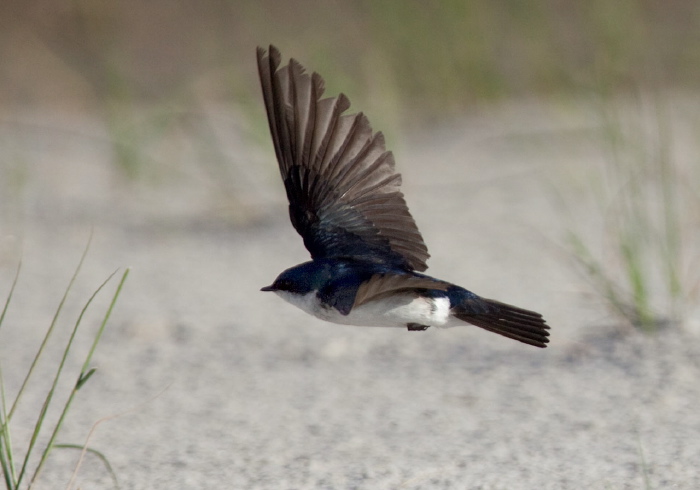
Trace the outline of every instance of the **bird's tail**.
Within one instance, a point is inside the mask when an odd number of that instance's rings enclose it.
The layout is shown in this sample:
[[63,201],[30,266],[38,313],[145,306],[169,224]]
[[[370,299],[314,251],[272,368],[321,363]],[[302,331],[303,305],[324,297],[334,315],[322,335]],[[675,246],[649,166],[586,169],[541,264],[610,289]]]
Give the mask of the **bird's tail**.
[[456,318],[487,330],[524,343],[538,347],[545,348],[549,340],[549,327],[541,314],[486,298],[477,297],[468,299],[462,303],[453,308],[453,313]]

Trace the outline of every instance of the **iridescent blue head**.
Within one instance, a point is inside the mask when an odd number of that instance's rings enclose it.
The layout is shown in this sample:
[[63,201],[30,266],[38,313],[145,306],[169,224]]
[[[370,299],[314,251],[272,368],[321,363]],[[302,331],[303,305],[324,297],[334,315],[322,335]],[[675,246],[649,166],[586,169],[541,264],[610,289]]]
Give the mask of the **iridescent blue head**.
[[312,291],[318,291],[333,278],[331,267],[326,261],[309,261],[288,269],[282,272],[271,285],[261,288],[261,291],[282,291],[300,295],[304,295]]

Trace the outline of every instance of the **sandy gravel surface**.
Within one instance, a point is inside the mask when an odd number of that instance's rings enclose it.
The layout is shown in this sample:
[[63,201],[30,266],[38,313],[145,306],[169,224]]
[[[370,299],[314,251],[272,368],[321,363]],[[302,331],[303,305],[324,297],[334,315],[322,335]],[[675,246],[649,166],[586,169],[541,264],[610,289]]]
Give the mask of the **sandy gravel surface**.
[[[580,109],[524,103],[419,134],[393,136],[407,200],[431,253],[429,273],[460,284],[478,293],[542,312],[553,328],[550,348],[539,350],[472,328],[420,332],[327,325],[258,290],[284,269],[308,258],[287,219],[283,192],[269,148],[255,150],[233,134],[226,149],[232,160],[226,187],[195,161],[177,166],[178,176],[125,184],[115,168],[96,122],[56,114],[52,120],[66,132],[28,130],[39,115],[24,115],[2,125],[6,164],[18,155],[26,155],[25,180],[0,200],[4,210],[0,230],[0,297],[5,297],[20,253],[25,263],[11,310],[0,332],[0,359],[10,393],[17,388],[93,228],[92,248],[59,325],[55,343],[65,340],[81,306],[99,283],[117,267],[132,266],[131,275],[93,363],[100,369],[80,393],[60,440],[81,443],[96,421],[120,413],[98,425],[90,443],[108,457],[124,489],[570,489],[700,489],[700,365],[696,323],[653,337],[625,333],[571,268],[560,246],[567,223],[556,203],[556,192],[575,199],[584,170],[598,164],[601,155],[594,137],[595,122]],[[59,355],[56,345],[40,368],[42,380],[26,395],[14,438],[21,448],[28,432],[22,425],[36,416],[51,367]],[[39,488],[64,488],[78,455],[71,450],[56,451]],[[80,488],[114,488],[99,460],[88,456],[80,472]],[[87,317],[83,334],[93,331],[109,297],[103,294]],[[591,225],[583,202],[574,208],[583,227]],[[77,343],[83,353],[91,340],[85,334]],[[72,377],[81,362],[77,357],[69,363]]]

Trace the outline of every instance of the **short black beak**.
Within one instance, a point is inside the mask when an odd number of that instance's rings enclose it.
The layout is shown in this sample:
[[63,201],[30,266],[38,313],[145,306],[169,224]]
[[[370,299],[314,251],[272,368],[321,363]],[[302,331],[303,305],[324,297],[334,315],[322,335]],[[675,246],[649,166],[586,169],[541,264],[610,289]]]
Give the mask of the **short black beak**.
[[278,289],[273,285],[269,285],[271,286],[268,286],[261,288],[261,291],[275,291]]

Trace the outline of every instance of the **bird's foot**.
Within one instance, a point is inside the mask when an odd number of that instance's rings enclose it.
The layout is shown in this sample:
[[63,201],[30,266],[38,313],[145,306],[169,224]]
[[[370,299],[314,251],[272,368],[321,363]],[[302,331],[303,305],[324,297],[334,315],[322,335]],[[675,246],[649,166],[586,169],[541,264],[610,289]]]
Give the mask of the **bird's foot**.
[[408,331],[425,331],[430,326],[423,325],[416,323],[408,323],[407,326]]

